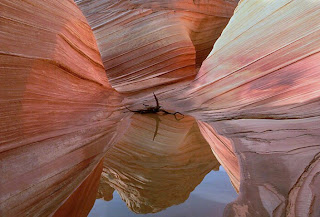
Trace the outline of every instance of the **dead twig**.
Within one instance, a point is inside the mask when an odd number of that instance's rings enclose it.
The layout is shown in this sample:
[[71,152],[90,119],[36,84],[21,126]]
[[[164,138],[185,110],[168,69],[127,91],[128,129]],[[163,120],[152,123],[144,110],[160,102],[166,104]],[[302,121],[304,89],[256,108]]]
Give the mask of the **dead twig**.
[[[153,114],[157,113],[162,112],[166,114],[169,114],[174,115],[176,120],[180,120],[184,118],[184,115],[182,113],[178,112],[169,112],[163,109],[161,109],[161,105],[160,107],[158,99],[155,94],[154,92],[153,94],[156,102],[156,106],[150,106],[143,104],[146,108],[147,109],[132,110],[127,107],[125,108],[132,112],[142,114]],[[179,114],[183,117],[179,119],[178,119],[176,115]]]

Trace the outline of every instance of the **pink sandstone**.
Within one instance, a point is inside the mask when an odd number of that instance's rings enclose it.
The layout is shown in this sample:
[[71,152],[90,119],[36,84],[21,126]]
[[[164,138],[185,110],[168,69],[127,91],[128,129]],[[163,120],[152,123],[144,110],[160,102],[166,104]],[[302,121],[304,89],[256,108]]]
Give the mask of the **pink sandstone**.
[[122,112],[114,110],[121,102],[122,98],[109,85],[95,40],[90,28],[81,12],[72,1],[19,1],[5,0],[0,3],[1,17],[0,52],[0,90],[0,166],[0,216],[51,216],[77,188],[92,171],[115,140],[117,133],[116,129]]
[[[141,0],[112,2],[107,0],[76,1],[80,9],[71,1],[32,1],[2,0],[0,6],[1,33],[0,38],[0,112],[0,216],[51,216],[80,203],[76,200],[69,202],[78,195],[92,195],[88,191],[98,169],[97,165],[111,147],[123,138],[130,125],[129,114],[123,107],[141,108],[143,102],[154,103],[152,92],[156,92],[163,107],[195,117],[201,131],[220,163],[225,166],[233,184],[239,191],[239,197],[225,209],[225,216],[299,216],[319,216],[320,150],[319,138],[320,134],[320,55],[320,3],[316,1],[241,1],[235,10],[237,1],[217,0],[209,2],[198,0],[152,1],[148,4]],[[86,216],[89,211],[90,206],[75,211],[76,215]],[[88,196],[88,205],[93,203],[94,197]]]

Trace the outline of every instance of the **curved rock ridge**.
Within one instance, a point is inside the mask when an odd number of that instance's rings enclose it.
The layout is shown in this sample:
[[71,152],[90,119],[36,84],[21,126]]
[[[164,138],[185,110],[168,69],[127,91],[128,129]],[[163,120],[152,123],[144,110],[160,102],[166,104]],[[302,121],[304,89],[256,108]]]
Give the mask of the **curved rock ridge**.
[[[164,116],[136,114],[132,116],[131,125],[120,141],[111,149],[107,153],[105,158],[102,178],[103,182],[107,182],[110,186],[116,190],[131,210],[137,213],[153,213],[158,212],[168,207],[182,203],[186,200],[194,189],[212,169],[217,170],[220,165],[214,156],[208,144],[202,136],[195,120],[191,117],[186,117],[178,121],[171,115]],[[156,127],[158,121],[158,131]],[[153,140],[156,131],[156,136]]]
[[122,113],[116,110],[123,99],[109,85],[93,34],[82,13],[72,1],[32,1],[2,0],[0,6],[0,23],[1,28],[0,41],[0,146],[0,216],[51,216],[94,169],[106,151],[116,139],[118,134],[117,129]]
[[[150,212],[163,209],[171,204],[181,203],[196,185],[182,184],[190,174],[196,174],[199,183],[206,173],[218,164],[212,157],[208,142],[220,162],[225,166],[233,184],[240,192],[237,200],[226,207],[224,216],[267,216],[319,216],[319,191],[320,73],[319,49],[320,39],[320,1],[267,1],[247,0],[240,3],[219,39],[215,41],[232,14],[237,1],[150,1],[146,4],[142,0],[120,1],[77,1],[91,26],[72,1],[32,1],[2,0],[0,6],[0,56],[0,216],[48,216],[65,212],[69,214],[71,204],[82,204],[78,200],[70,202],[79,195],[89,196],[88,204],[92,204],[95,180],[99,173],[99,162],[110,147],[121,139],[111,153],[123,160],[119,162],[110,155],[106,159],[108,167],[104,168],[104,176],[113,188],[117,189],[130,208],[138,212]],[[131,92],[153,87],[152,90],[138,92],[125,103],[139,105],[145,100],[153,100],[152,91],[156,92],[163,107],[194,116],[198,121],[188,117],[176,123],[172,116],[162,117],[158,132],[154,139],[155,116],[134,115],[127,135],[121,138],[130,123],[120,110],[123,99],[109,84],[121,92]],[[180,175],[172,175],[168,186],[176,189],[170,196],[181,200],[164,200],[146,196],[153,184],[160,185],[166,198],[166,185],[162,185],[160,174],[167,178],[172,170]],[[77,208],[74,215],[86,215],[91,205]],[[195,79],[189,84],[214,42],[214,47],[202,64]],[[152,175],[149,170],[160,166],[162,173]],[[200,150],[207,146],[208,151],[192,150],[200,144],[204,144]],[[90,25],[95,35],[101,54],[101,59]],[[165,155],[172,165],[161,162]],[[185,170],[177,168],[187,164],[192,166]],[[127,159],[132,163],[123,169]],[[188,185],[188,192],[181,188]],[[173,143],[182,147],[168,146]],[[118,175],[112,170],[105,168],[114,168]]]
[[236,0],[216,0],[212,1],[200,0],[167,0],[163,1],[125,0],[118,1],[106,0],[76,0],[76,2],[86,17],[95,35],[106,71],[110,82],[115,89],[120,92],[132,92],[149,88],[155,87],[159,88],[159,85],[174,83],[180,81],[193,79],[202,63],[211,50],[214,43],[220,35],[223,29],[232,15],[238,1]]
[[314,187],[319,179],[319,155],[320,151],[319,140],[319,119],[307,120],[293,120],[244,120],[222,121],[214,125],[216,130],[222,133],[226,137],[233,141],[236,153],[238,154],[241,171],[241,181],[239,198],[225,209],[225,216],[241,216],[244,211],[248,216],[318,216],[319,212],[318,208],[319,189]]
[[[192,99],[198,111],[210,111],[210,119],[260,119],[271,118],[275,119],[302,118],[318,116],[320,112],[315,106],[320,96],[319,89],[320,77],[319,46],[320,42],[319,9],[319,3],[314,1],[274,1],[270,4],[264,1],[259,2],[252,0],[240,4],[221,36],[216,42],[212,51],[203,64],[189,91],[184,95]],[[310,111],[306,113],[302,105]]]
[[264,216],[319,216],[319,188],[314,187],[319,183],[320,123],[320,54],[320,1],[263,1],[247,0],[240,3],[221,36],[216,42],[212,51],[202,65],[196,78],[191,85],[175,95],[175,99],[168,98],[174,105],[172,107],[181,108],[186,107],[190,114],[199,120],[205,122],[215,130],[211,133],[206,129],[204,137],[209,141],[217,135],[227,139],[232,143],[241,169],[240,179],[241,181],[239,198],[225,209],[225,216]]

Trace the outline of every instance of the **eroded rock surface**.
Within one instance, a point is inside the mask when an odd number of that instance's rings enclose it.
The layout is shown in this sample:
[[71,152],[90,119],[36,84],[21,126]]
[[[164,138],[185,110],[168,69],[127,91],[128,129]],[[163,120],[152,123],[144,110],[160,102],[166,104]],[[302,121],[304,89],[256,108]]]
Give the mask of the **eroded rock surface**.
[[[129,106],[140,107],[145,100],[154,103],[152,93],[155,89],[163,108],[182,112],[193,116],[197,119],[202,132],[219,160],[225,167],[236,189],[240,191],[239,198],[227,207],[224,216],[319,216],[319,194],[320,70],[320,33],[319,29],[320,3],[316,1],[265,1],[249,0],[241,2],[232,16],[236,1],[171,1],[116,1],[76,1],[89,21],[90,27],[81,12],[72,1],[9,1],[3,0],[0,5],[1,34],[0,113],[0,204],[1,216],[52,215],[75,191],[92,173],[105,153],[127,129],[127,119],[122,119],[122,98],[110,85],[105,72],[109,76],[111,84],[120,92],[136,92],[123,103]],[[184,119],[185,125],[166,129],[159,124],[159,131],[153,142],[154,130],[143,128],[144,133],[137,137],[138,131],[126,135],[119,144],[132,152],[132,162],[135,153],[143,159],[153,156],[158,163],[160,156],[176,156],[170,160],[180,166],[187,163],[184,157],[178,158],[173,152],[183,155],[183,150],[178,149],[161,152],[160,145],[166,146],[176,139],[189,150],[195,147],[192,143],[201,137],[199,132],[195,133],[196,137],[187,141],[194,126]],[[125,182],[119,182],[125,177],[130,177],[134,187],[146,180],[160,180],[141,170],[142,182],[133,182],[141,177],[133,176],[142,164],[124,168],[125,175],[114,178],[113,182],[131,208],[140,212],[159,210],[166,206],[158,205],[156,199],[150,199],[156,206],[144,205],[149,200]],[[143,155],[138,147],[146,149],[147,142],[159,144],[151,147],[151,153]],[[156,121],[150,118],[135,128],[154,125]],[[203,165],[197,169],[209,170],[201,160],[191,157],[196,165]],[[184,200],[186,193],[177,187],[177,198],[183,198],[173,204]],[[139,146],[123,142],[128,138],[139,141]],[[123,157],[120,145],[114,149],[114,154]],[[139,116],[130,123],[141,122],[144,117]],[[232,15],[231,19],[220,38],[216,40]],[[109,157],[114,167],[124,169]],[[90,26],[94,32],[102,58],[101,58]],[[188,177],[188,173],[179,170],[181,177]],[[160,167],[153,161],[149,169]],[[214,42],[214,46],[208,57],[204,60]],[[175,137],[180,130],[184,136]],[[132,199],[128,196],[128,192],[136,196]]]
[[274,1],[270,2],[249,0],[241,2],[237,8],[234,15],[220,37],[216,42],[212,51],[204,62],[196,78],[189,88],[183,90],[181,100],[175,100],[181,107],[188,103],[190,110],[196,118],[211,125],[216,133],[232,142],[240,164],[241,174],[240,197],[226,209],[225,216],[319,216],[319,197],[319,192],[314,186],[318,182],[320,145],[319,141],[320,131],[320,91],[320,57],[319,52],[320,46],[320,3],[313,1]]
[[130,92],[141,90],[184,80],[190,80],[194,78],[202,62],[210,52],[214,43],[221,33],[223,29],[232,15],[238,1],[236,0],[221,0],[209,1],[199,0],[195,1],[191,0],[179,0],[151,1],[137,0],[133,1],[129,0],[114,1],[108,0],[76,0],[76,2],[83,12],[87,19],[95,35],[106,71],[110,82],[115,89],[120,92]]
[[199,121],[198,120],[198,125],[203,137],[204,137],[209,144],[215,156],[218,160],[219,162],[224,168],[229,176],[230,179],[232,184],[237,192],[239,192],[240,184],[240,169],[238,159],[235,153],[234,148],[231,141],[225,137],[218,134],[209,124]]
[[113,193],[115,190],[115,189],[111,187],[108,181],[107,174],[105,173],[101,173],[101,176],[98,191],[96,197],[98,199],[102,199],[106,201],[111,201],[113,198]]
[[93,170],[117,136],[116,130],[122,113],[115,110],[121,102],[122,98],[109,85],[93,34],[82,13],[72,1],[27,1],[3,0],[0,4],[0,20],[1,24],[0,45],[0,110],[0,216],[51,216]]

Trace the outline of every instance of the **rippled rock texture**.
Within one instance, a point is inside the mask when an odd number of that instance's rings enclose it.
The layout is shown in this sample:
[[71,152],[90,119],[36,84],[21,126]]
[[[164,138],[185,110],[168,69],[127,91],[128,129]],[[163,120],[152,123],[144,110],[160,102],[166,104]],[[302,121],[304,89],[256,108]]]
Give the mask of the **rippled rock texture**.
[[241,167],[240,197],[226,209],[225,216],[319,216],[319,191],[315,186],[319,185],[320,121],[320,57],[319,53],[320,47],[320,3],[313,1],[242,1],[237,8],[234,15],[220,37],[216,42],[212,51],[203,63],[195,80],[185,92],[185,97],[191,98],[193,102],[194,116],[200,120],[209,123],[215,130],[219,134],[232,142]]
[[[156,115],[144,115],[136,114],[132,116],[130,126],[128,130],[122,138],[107,154],[104,161],[104,165],[102,177],[102,181],[107,183],[118,192],[121,197],[127,204],[128,208],[137,213],[151,213],[158,212],[168,207],[182,203],[188,198],[190,193],[203,180],[204,176],[212,170],[218,170],[220,165],[214,156],[207,142],[202,136],[194,118],[190,117],[186,117],[178,121],[171,115],[162,116]],[[110,194],[106,191],[106,198]],[[100,187],[104,188],[105,184]]]
[[0,41],[0,90],[0,177],[0,216],[48,216],[53,214],[65,200],[69,197],[94,169],[106,151],[117,137],[116,128],[119,122],[120,112],[115,111],[122,99],[109,85],[93,34],[82,13],[72,1],[8,1],[2,0],[0,4],[0,24],[1,28]]
[[180,81],[193,79],[202,62],[210,52],[214,43],[220,35],[233,13],[238,1],[232,0],[217,0],[213,1],[197,0],[157,0],[153,1],[137,0],[123,0],[119,1],[101,0],[76,0],[76,2],[83,12],[87,19],[95,35],[106,71],[111,84],[118,92],[132,92],[165,84],[168,84]]
[[[320,3],[316,1],[265,1],[251,0],[241,1],[235,10],[238,1],[216,0],[210,1],[143,1],[137,0],[125,1],[89,0],[76,2],[88,20],[89,24],[73,1],[35,1],[0,0],[0,33],[0,110],[0,216],[47,216],[64,212],[69,214],[73,204],[82,204],[78,201],[70,202],[79,195],[86,195],[96,187],[100,161],[108,149],[119,140],[123,141],[128,135],[121,137],[129,127],[128,114],[123,113],[124,104],[130,107],[143,107],[142,102],[153,103],[152,91],[156,92],[163,108],[182,112],[194,116],[202,133],[220,162],[225,166],[233,184],[239,191],[239,198],[225,209],[225,216],[319,216],[320,130],[320,24]],[[160,144],[170,144],[170,137],[175,131],[163,133],[160,125],[154,142]],[[154,133],[149,132],[148,137],[139,136],[141,147],[152,141]],[[77,207],[76,215],[85,215],[90,207]],[[123,198],[127,198],[125,192],[133,190],[122,183]],[[164,154],[157,149],[151,155],[167,154],[173,156],[173,149]],[[122,93],[130,93],[125,100],[113,88]],[[148,207],[143,209],[157,210],[163,207],[158,205],[153,208]],[[137,196],[132,204],[140,204]],[[132,168],[126,167],[126,173],[130,174]],[[149,123],[155,124],[156,120],[150,119]],[[132,149],[133,154],[140,149]]]

